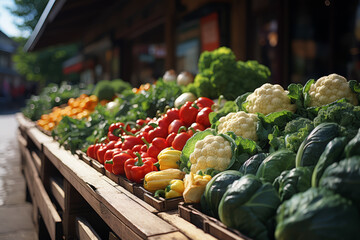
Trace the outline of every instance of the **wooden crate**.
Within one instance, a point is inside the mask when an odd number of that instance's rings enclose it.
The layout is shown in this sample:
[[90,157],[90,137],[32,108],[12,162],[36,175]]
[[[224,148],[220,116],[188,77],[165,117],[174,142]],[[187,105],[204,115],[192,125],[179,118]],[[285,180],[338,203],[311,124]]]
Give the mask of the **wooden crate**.
[[196,226],[201,229],[206,233],[208,233],[216,238],[220,239],[229,240],[251,240],[251,238],[247,237],[235,229],[229,228],[222,223],[222,222],[215,218],[209,216],[205,214],[200,211],[200,204],[186,204],[182,201],[178,206],[179,216],[188,221],[192,223]]

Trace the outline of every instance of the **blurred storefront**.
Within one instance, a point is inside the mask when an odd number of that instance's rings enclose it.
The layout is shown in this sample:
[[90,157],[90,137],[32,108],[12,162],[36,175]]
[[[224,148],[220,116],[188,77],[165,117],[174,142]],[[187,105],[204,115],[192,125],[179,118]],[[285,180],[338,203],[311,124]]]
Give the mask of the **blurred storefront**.
[[358,43],[360,38],[360,5],[358,0],[341,1],[337,0],[314,1],[308,0],[174,0],[163,0],[110,0],[106,1],[92,0],[64,1],[51,1],[26,46],[27,51],[34,51],[49,46],[79,41],[83,47],[76,59],[64,64],[64,72],[81,72],[81,80],[89,83],[104,79],[112,79],[121,78],[130,82],[135,86],[156,80],[168,69],[175,69],[178,73],[185,70],[196,75],[198,59],[202,51],[215,49],[220,46],[229,46],[240,60],[257,60],[271,69],[273,82],[286,85],[292,82],[304,83],[311,78],[315,78],[335,72],[352,79],[359,79],[360,68]]

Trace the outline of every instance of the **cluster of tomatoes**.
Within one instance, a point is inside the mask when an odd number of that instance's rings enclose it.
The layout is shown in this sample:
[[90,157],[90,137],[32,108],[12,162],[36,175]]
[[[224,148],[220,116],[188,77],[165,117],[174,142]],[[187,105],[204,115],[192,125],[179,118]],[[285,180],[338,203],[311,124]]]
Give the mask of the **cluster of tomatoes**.
[[105,166],[106,170],[117,175],[125,175],[129,180],[140,183],[146,173],[157,170],[158,154],[165,148],[170,147],[181,151],[189,138],[197,131],[202,131],[210,127],[209,114],[212,110],[211,108],[214,103],[211,99],[200,97],[194,102],[186,102],[180,109],[174,108],[168,110],[161,117],[152,119],[150,118],[137,120],[136,125],[131,127],[130,124],[125,124],[121,122],[111,124],[108,131],[107,141],[89,146],[87,150],[87,155],[92,158],[95,159]]

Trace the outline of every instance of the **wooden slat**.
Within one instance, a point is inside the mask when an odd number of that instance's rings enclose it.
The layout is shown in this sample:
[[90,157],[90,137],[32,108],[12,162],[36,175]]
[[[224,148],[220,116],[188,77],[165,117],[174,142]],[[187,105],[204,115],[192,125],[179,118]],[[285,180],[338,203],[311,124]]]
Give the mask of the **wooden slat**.
[[36,168],[33,162],[29,151],[26,151],[26,171],[28,176],[27,181],[33,185],[33,194],[35,198],[39,208],[39,210],[44,220],[45,224],[52,239],[58,239],[60,238],[62,226],[61,225],[61,219],[50,199],[43,185],[41,180],[38,175]]
[[47,136],[40,131],[35,127],[32,127],[27,129],[27,133],[29,137],[40,151],[42,151],[42,144],[46,142],[52,142],[53,140],[51,137]]
[[91,163],[92,167],[100,173],[103,174],[105,174],[105,170],[104,166],[97,161],[92,161]]
[[17,139],[20,146],[21,145],[25,147],[27,146],[27,142],[25,138],[23,137],[19,131],[18,131],[17,135]]
[[22,132],[26,132],[27,128],[34,127],[34,122],[33,122],[26,118],[25,117],[22,113],[17,113],[15,116],[17,121],[19,124],[19,128],[20,128]]
[[37,153],[34,151],[31,152],[31,153],[35,166],[37,170],[38,174],[40,174],[41,170],[41,160]]
[[139,204],[120,191],[99,176],[102,175],[67,151],[59,147],[59,144],[54,142],[48,142],[44,144],[44,153],[51,161],[60,172],[74,187],[109,226],[120,238],[146,238],[157,235],[166,233],[175,232],[177,229],[155,215],[148,211]]
[[65,195],[63,187],[58,183],[58,181],[53,178],[50,178],[50,189],[54,197],[60,206],[63,211],[65,208]]
[[76,220],[76,224],[77,234],[78,239],[83,240],[99,240],[101,239],[94,229],[91,226],[85,219],[81,218],[77,218]]
[[117,237],[113,232],[109,232],[109,240],[119,240],[121,239]]
[[176,211],[172,211],[170,212],[162,212],[157,215],[161,217],[161,218],[175,226],[184,234],[191,239],[196,240],[201,240],[206,239],[211,240],[215,240],[216,238],[206,233],[189,222],[188,222],[177,215]]
[[190,239],[188,238],[183,234],[180,232],[172,232],[174,233],[170,233],[154,236],[147,239],[150,240],[175,240],[173,239],[180,240],[186,240]]

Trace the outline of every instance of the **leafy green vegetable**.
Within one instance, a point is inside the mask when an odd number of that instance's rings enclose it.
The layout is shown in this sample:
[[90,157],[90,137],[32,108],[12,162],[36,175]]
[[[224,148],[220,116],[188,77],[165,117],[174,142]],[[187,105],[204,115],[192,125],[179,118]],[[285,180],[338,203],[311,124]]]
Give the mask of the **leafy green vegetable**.
[[295,119],[288,122],[285,127],[284,131],[280,131],[276,127],[272,134],[269,134],[269,143],[271,147],[272,151],[281,149],[286,148],[296,153],[300,146],[303,141],[309,134],[314,127],[311,120],[301,117]]
[[115,94],[115,93],[114,89],[109,80],[100,80],[95,86],[94,91],[93,89],[93,94],[97,96],[99,100],[111,100],[114,98]]
[[289,199],[294,195],[297,193],[305,191],[311,187],[311,178],[313,170],[313,167],[300,167],[298,168],[294,168],[290,170],[283,171],[280,176],[276,178],[273,184],[275,188],[278,191],[281,201],[284,201]]
[[319,187],[327,189],[339,194],[344,197],[351,200],[358,209],[360,213],[360,156],[353,156],[353,157],[342,160],[338,163],[334,163],[327,168],[324,173],[320,180]]
[[132,89],[132,85],[131,87],[130,83],[126,82],[121,79],[116,79],[112,80],[110,84],[111,84],[111,85],[114,89],[115,93],[120,94],[123,92],[123,91]]
[[248,62],[237,61],[235,56],[231,49],[225,47],[221,47],[211,52],[205,51],[201,54],[198,65],[199,72],[196,76],[193,83],[187,86],[186,90],[193,93],[197,96],[202,96],[212,98],[216,98],[222,94],[227,100],[233,100],[240,95],[246,92],[252,91],[267,81],[270,75],[270,71],[266,66],[262,65],[255,61],[246,61]]
[[31,96],[31,98],[26,101],[25,107],[21,110],[24,115],[25,116],[33,121],[35,121],[41,118],[41,115],[49,113],[53,107],[62,105],[67,103],[70,98],[76,98],[83,93],[89,95],[91,91],[83,85],[70,85],[66,83],[62,83],[61,85],[51,84],[44,88],[42,90],[38,96]]
[[271,183],[273,183],[276,178],[285,170],[289,170],[295,167],[295,160],[296,154],[289,150],[284,149],[270,154],[260,165],[256,173],[256,176],[262,180]]
[[264,149],[268,147],[269,141],[269,135],[274,133],[274,131],[283,131],[287,123],[297,117],[292,112],[284,110],[285,111],[271,113],[265,116],[265,115],[258,113],[259,120],[257,124],[257,127],[256,132],[258,136],[258,143],[260,147]]
[[350,140],[348,144],[346,145],[345,150],[346,157],[352,157],[350,156],[360,155],[360,127],[356,136],[354,136],[354,138]]
[[219,210],[218,210],[220,219],[226,226],[237,229],[245,235],[255,239],[269,239],[273,233],[273,229],[271,229],[271,219],[275,214],[276,210],[280,203],[280,200],[273,186],[269,183],[262,183],[258,178],[250,174],[248,174],[235,181],[228,187],[221,200],[219,206]]
[[322,123],[312,130],[305,140],[304,140],[299,148],[296,157],[296,167],[303,166],[315,166],[318,161],[320,156],[323,152],[326,146],[331,140],[340,135],[340,128],[338,124],[334,123]]
[[345,146],[347,143],[347,141],[345,137],[336,137],[328,143],[325,149],[321,155],[315,167],[312,177],[312,187],[318,187],[319,181],[327,167],[331,165],[331,164],[335,162],[339,162],[343,158],[343,154]]
[[255,141],[232,134],[234,132],[229,132],[228,134],[232,135],[232,138],[235,139],[236,149],[235,151],[236,159],[231,169],[235,169],[235,170],[239,169],[248,158],[256,154],[261,151],[261,149],[257,144]]
[[276,217],[277,223],[275,234],[275,238],[278,240],[286,240],[290,239],[295,240],[299,240],[303,239],[310,240],[335,240],[340,239],[344,240],[357,239],[360,234],[360,230],[358,226],[360,225],[360,218],[354,205],[352,205],[350,201],[326,189],[310,188],[305,192],[294,195],[291,199],[286,201],[278,208]]
[[246,174],[253,174],[255,175],[260,165],[263,161],[268,155],[269,154],[263,153],[259,153],[254,155],[244,162],[244,164],[240,167],[239,171],[245,175]]
[[[232,170],[226,170],[216,175],[210,180],[206,186],[203,197],[205,201],[202,201],[201,204],[202,208],[207,208],[210,210],[209,214],[214,217],[219,218],[218,213],[218,207],[221,200],[224,194],[227,189],[227,187],[235,181],[243,176],[243,174],[238,171]],[[203,206],[205,202],[206,206]]]
[[347,131],[347,135],[351,138],[355,135],[360,127],[360,107],[352,105],[353,104],[346,102],[338,101],[330,105],[322,108],[321,108],[318,113],[317,117],[314,118],[314,125],[316,126],[322,123],[327,122],[333,122],[338,124],[341,126],[346,127]]

